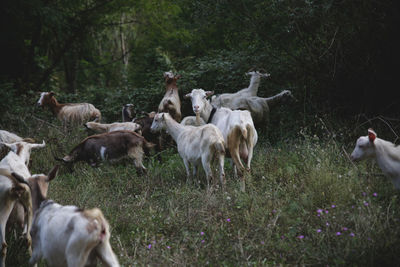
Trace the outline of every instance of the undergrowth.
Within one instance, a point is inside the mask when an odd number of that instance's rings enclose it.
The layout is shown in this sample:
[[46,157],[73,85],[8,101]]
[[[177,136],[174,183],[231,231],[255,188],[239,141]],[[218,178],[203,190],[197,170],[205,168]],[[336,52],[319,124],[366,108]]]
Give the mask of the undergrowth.
[[[161,152],[162,162],[153,157],[147,159],[145,163],[149,173],[142,176],[137,174],[132,163],[127,159],[114,163],[104,163],[95,169],[84,163],[77,163],[71,170],[63,165],[58,176],[50,185],[48,197],[62,204],[87,208],[100,207],[111,225],[111,242],[122,266],[211,265],[222,266],[295,264],[318,265],[395,265],[400,259],[399,225],[400,213],[398,194],[376,166],[369,161],[354,165],[349,161],[345,152],[350,153],[353,144],[346,144],[328,134],[321,138],[302,128],[295,138],[280,141],[272,145],[263,136],[256,146],[251,174],[246,177],[246,193],[240,192],[240,182],[233,178],[233,170],[226,159],[227,184],[225,193],[219,188],[206,192],[204,175],[188,183],[185,176],[184,165],[174,149]],[[55,120],[48,122],[39,118],[28,126],[10,122],[11,129],[24,136],[34,137],[37,141],[46,140],[46,148],[32,152],[32,173],[47,173],[56,163],[53,156],[61,156],[69,152],[71,148],[87,135],[83,129],[68,130],[68,135]],[[23,253],[21,241],[17,240],[15,234],[8,234],[8,266],[27,266],[28,255]]]

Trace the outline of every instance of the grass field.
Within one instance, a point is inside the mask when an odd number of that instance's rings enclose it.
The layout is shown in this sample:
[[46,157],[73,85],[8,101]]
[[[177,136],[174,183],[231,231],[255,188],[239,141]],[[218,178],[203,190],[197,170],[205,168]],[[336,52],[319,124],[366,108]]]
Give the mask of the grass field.
[[[239,180],[233,178],[233,171],[227,159],[226,164],[227,184],[225,193],[218,189],[207,193],[203,171],[197,180],[187,184],[183,162],[173,149],[162,152],[162,164],[153,158],[146,159],[147,175],[138,176],[132,163],[126,159],[113,164],[104,163],[95,169],[84,163],[76,164],[72,173],[67,167],[62,167],[57,178],[50,185],[48,197],[57,202],[87,208],[100,207],[111,225],[111,242],[122,266],[137,266],[198,265],[227,266],[295,264],[308,265],[397,265],[400,259],[400,204],[397,193],[389,180],[382,176],[380,170],[372,162],[363,162],[353,166],[343,151],[351,153],[354,143],[343,143],[328,135],[322,138],[309,134],[307,130],[300,130],[296,138],[269,143],[266,136],[262,135],[256,147],[251,174],[247,175],[246,192],[241,192]],[[55,163],[53,157],[65,154],[87,134],[81,129],[75,130],[65,136],[60,128],[38,120],[28,135],[40,140],[45,139],[47,143],[45,148],[32,153],[32,173],[47,173]],[[27,266],[28,254],[19,251],[22,245],[9,233],[8,266]],[[27,126],[12,124],[20,133]]]

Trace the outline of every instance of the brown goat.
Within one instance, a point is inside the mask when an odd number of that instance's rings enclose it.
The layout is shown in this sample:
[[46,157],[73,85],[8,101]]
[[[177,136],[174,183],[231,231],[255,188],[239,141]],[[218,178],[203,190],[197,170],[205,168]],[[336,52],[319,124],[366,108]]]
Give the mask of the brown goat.
[[79,144],[73,148],[69,155],[66,156],[62,159],[57,159],[63,161],[66,163],[73,163],[79,161],[84,161],[92,166],[96,166],[99,161],[103,160],[115,160],[126,156],[133,159],[136,168],[142,171],[146,171],[146,168],[142,165],[143,154],[147,149],[152,148],[154,144],[147,142],[144,137],[134,132],[128,131],[117,131],[113,132],[105,133],[87,137]]
[[172,118],[178,122],[182,121],[181,120],[181,103],[178,92],[178,88],[176,83],[177,81],[181,76],[182,75],[174,75],[171,71],[169,72],[165,72],[164,75],[166,86],[166,92],[164,96],[159,105],[158,110],[159,113],[165,112],[170,114]]

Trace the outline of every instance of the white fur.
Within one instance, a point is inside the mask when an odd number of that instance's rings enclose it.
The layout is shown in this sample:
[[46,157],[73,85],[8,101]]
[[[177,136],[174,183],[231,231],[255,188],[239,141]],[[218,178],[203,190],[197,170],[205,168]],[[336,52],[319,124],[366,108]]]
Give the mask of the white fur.
[[[258,137],[250,112],[237,110],[233,111],[227,108],[218,108],[216,111],[211,121],[211,123],[217,126],[221,131],[225,141],[225,145],[228,149],[235,165],[241,173],[244,167],[239,158],[243,155],[247,160],[246,164],[248,170],[250,170],[250,166],[253,155],[253,149],[257,142]],[[202,89],[193,89],[191,93],[185,96],[191,98],[193,111],[200,114],[204,121],[208,121],[213,107],[205,97],[212,95],[212,92],[206,92]],[[242,185],[242,189],[244,189],[244,182]]]
[[257,71],[253,71],[246,74],[251,76],[250,83],[248,87],[241,90],[235,93],[225,93],[215,97],[214,98],[217,103],[220,103],[219,107],[223,107],[232,108],[230,107],[230,103],[239,99],[247,98],[252,96],[256,96],[258,91],[259,86],[261,77],[268,77],[271,75],[266,73],[264,74]]
[[86,127],[98,133],[110,132],[122,130],[135,131],[141,130],[141,126],[139,124],[132,122],[123,122],[121,123],[117,122],[109,124],[105,124],[94,122],[89,122],[85,123]]
[[186,116],[180,123],[181,125],[190,126],[201,126],[206,124],[204,120],[200,117],[197,118],[196,116]]
[[93,264],[97,253],[97,255],[105,266],[110,266],[115,267],[119,266],[117,258],[112,250],[109,241],[110,236],[108,223],[99,209],[90,210],[95,215],[88,215],[81,211],[75,206],[63,206],[51,201],[44,201],[38,210],[35,214],[32,229],[33,253],[29,263],[34,264],[42,258],[46,260],[49,266],[60,267],[82,267],[88,264]]
[[189,165],[192,164],[194,168],[193,170],[194,176],[196,173],[196,167],[201,163],[206,174],[208,188],[209,186],[209,181],[212,176],[211,163],[214,160],[218,160],[220,175],[220,181],[223,186],[225,182],[224,165],[224,139],[220,131],[216,126],[209,124],[197,127],[189,126],[185,126],[178,123],[167,113],[158,113],[154,119],[151,128],[152,131],[159,131],[162,129],[166,130],[176,142],[179,154],[184,162],[188,178],[190,177]]
[[376,159],[379,166],[385,175],[391,179],[396,189],[400,189],[400,146],[396,146],[392,143],[376,137],[374,141],[370,141],[369,136],[363,136],[358,138],[355,148],[351,155],[351,159],[355,161],[362,160],[367,158],[371,158]]
[[255,123],[259,123],[264,122],[268,119],[270,108],[274,106],[281,101],[293,97],[289,90],[285,90],[280,93],[274,96],[266,98],[255,96],[246,97],[238,96],[233,98],[229,101],[224,101],[223,102],[224,98],[218,97],[213,96],[211,102],[213,106],[218,107],[224,107],[229,108],[233,110],[249,110],[253,119]]

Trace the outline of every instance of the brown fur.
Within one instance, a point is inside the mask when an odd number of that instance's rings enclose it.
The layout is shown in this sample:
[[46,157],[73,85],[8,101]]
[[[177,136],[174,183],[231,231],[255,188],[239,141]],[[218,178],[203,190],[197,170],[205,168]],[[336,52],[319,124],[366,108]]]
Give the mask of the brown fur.
[[181,120],[181,103],[178,92],[177,81],[181,76],[179,75],[173,75],[172,73],[172,77],[169,75],[165,73],[164,75],[166,86],[166,92],[163,98],[160,103],[158,110],[159,113],[164,112],[169,113],[175,121],[180,122]]

